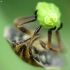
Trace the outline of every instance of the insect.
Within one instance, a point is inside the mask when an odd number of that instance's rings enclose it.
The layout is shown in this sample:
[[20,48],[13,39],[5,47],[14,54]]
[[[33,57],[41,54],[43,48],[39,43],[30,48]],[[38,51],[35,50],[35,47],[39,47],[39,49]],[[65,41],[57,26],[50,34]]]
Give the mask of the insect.
[[[21,39],[20,40],[18,40],[19,42],[16,42],[16,40],[14,39],[14,35],[12,35],[13,36],[13,38],[9,39],[7,38],[7,40],[11,45],[16,54],[19,55],[20,58],[33,65],[35,65],[35,66],[43,66],[43,67],[46,67],[46,65],[50,65],[51,64],[51,61],[52,60],[51,57],[50,58],[47,58],[47,56],[48,54],[50,55],[50,52],[49,51],[52,51],[57,53],[57,52],[60,52],[61,51],[61,42],[60,42],[59,31],[62,28],[62,22],[60,22],[60,16],[61,15],[59,9],[57,8],[58,7],[51,3],[41,2],[37,4],[35,13],[34,13],[34,16],[26,17],[25,18],[23,17],[23,18],[19,18],[14,21],[15,26],[23,33],[18,33],[20,35]],[[32,22],[38,20],[40,22],[40,26],[38,28],[36,28],[36,30],[33,33],[30,30],[24,27],[23,25],[33,21]],[[39,32],[43,25],[45,28],[48,28],[48,42],[45,43],[42,38],[40,38],[40,36],[39,36]],[[51,44],[52,31],[54,31],[55,29],[56,37],[57,37],[57,41],[58,41],[58,48],[57,49],[55,49],[53,47],[51,47],[53,45]],[[25,34],[29,35],[29,38],[27,38],[26,40],[22,39],[22,36],[24,36]],[[42,50],[39,49],[42,48]],[[39,45],[40,47],[38,48]],[[14,39],[13,41],[12,39]],[[21,39],[23,40],[21,41]],[[39,43],[37,44],[37,43]],[[14,30],[13,31],[14,31]],[[37,48],[36,47],[37,47]],[[38,49],[37,49],[38,48]],[[48,53],[48,54],[47,54]],[[52,54],[52,53],[51,53]]]

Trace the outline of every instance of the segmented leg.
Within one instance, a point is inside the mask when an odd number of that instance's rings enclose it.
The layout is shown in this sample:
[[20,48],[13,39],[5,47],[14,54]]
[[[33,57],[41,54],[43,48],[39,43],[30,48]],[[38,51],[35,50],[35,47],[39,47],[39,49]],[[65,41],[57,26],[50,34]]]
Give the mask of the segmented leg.
[[58,49],[56,50],[52,48],[49,48],[53,51],[56,52],[60,52],[61,50],[61,43],[60,38],[59,31],[62,27],[63,26],[62,21],[60,27],[55,31],[57,32],[55,32],[58,43]]
[[39,32],[42,26],[41,24],[35,31],[33,35],[28,43],[27,47],[28,46],[31,46],[34,41],[37,37],[38,36],[38,32]]
[[33,57],[32,54],[32,50],[31,50],[33,46],[32,47],[32,43],[36,40],[38,33],[40,30],[42,26],[40,25],[35,31],[32,37],[27,39],[28,40],[23,41],[22,43],[18,44],[16,42],[12,42],[12,41],[7,39],[7,40],[10,44],[17,55],[20,55],[18,56],[22,59],[26,59],[27,60],[31,57],[32,58]]
[[[18,29],[24,33],[25,33],[31,36],[31,31],[23,27],[23,25],[28,23],[31,22],[36,21],[37,17],[37,11],[35,11],[34,16],[24,18],[20,18],[15,20],[14,23]],[[26,54],[25,52],[26,56],[25,56],[28,60],[30,56],[29,51],[29,45],[27,45],[30,44],[31,44],[32,38],[33,40],[33,36],[30,41],[29,43],[28,41],[28,43],[26,46],[27,46],[26,49]],[[22,47],[23,44],[23,43],[19,45],[17,45],[18,47],[18,49]],[[34,35],[35,35],[35,34],[34,33]],[[24,48],[22,48],[22,49],[23,49]]]
[[30,40],[30,38],[28,39],[23,42],[24,43],[18,44],[17,43],[10,41],[12,40],[6,39],[11,46],[12,48],[15,52],[15,53],[19,55],[21,52],[23,48],[24,50],[25,46],[25,41],[26,43],[29,39]]
[[35,40],[37,35],[38,35],[38,33],[40,30],[42,26],[41,24],[35,31],[29,42],[27,44],[27,49],[25,55],[26,53],[26,58],[28,58],[31,56],[28,57],[27,53],[28,51],[28,54],[32,55],[32,46],[33,48],[32,44]]
[[49,49],[55,52],[59,52],[61,48],[61,44],[60,40],[59,31],[62,27],[63,26],[61,21],[61,24],[59,28],[57,29],[55,33],[56,33],[56,37],[58,42],[58,49],[53,49],[51,46],[51,42],[52,30],[55,30],[56,27],[52,29],[51,28],[48,32],[48,44],[47,44],[41,40],[40,41],[41,46],[45,49],[48,50]]
[[19,18],[14,21],[14,23],[18,29],[24,33],[31,35],[31,31],[30,31],[27,29],[23,27],[23,25],[28,23],[31,22],[36,21],[37,17],[37,14],[36,14],[37,12],[36,10],[34,14],[35,14],[35,15],[30,17],[23,18]]
[[51,46],[51,41],[52,35],[52,31],[56,29],[56,27],[49,29],[48,32],[48,43],[46,43],[48,44],[44,43],[41,39],[40,42],[41,45],[44,49],[49,50]]

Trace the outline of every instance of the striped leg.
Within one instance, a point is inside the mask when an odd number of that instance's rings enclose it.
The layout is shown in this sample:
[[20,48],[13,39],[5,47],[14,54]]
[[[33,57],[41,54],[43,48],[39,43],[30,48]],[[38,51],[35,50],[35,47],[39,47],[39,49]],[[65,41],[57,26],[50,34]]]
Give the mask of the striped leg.
[[48,50],[51,48],[51,41],[52,35],[52,31],[56,29],[56,27],[49,29],[48,32],[48,43],[47,44],[41,40],[40,41],[41,46],[45,49]]
[[52,48],[49,48],[53,51],[56,52],[60,52],[61,50],[61,43],[60,38],[59,31],[62,27],[63,26],[62,21],[60,27],[55,31],[57,32],[55,32],[58,43],[58,49],[56,50]]
[[24,33],[31,35],[31,31],[30,31],[24,27],[23,26],[23,25],[28,23],[31,22],[36,21],[37,17],[37,11],[35,11],[34,16],[22,18],[19,18],[14,21],[14,23],[18,29]]

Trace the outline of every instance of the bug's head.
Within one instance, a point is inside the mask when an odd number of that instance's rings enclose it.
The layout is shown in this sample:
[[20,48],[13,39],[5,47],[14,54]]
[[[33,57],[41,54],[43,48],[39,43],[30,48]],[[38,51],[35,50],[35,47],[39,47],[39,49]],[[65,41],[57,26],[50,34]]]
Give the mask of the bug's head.
[[56,26],[57,27],[59,27],[60,23],[60,18],[61,14],[57,6],[52,3],[40,2],[39,2],[36,7],[36,10],[38,10],[37,13],[37,18],[41,25],[42,25],[47,28],[52,28]]

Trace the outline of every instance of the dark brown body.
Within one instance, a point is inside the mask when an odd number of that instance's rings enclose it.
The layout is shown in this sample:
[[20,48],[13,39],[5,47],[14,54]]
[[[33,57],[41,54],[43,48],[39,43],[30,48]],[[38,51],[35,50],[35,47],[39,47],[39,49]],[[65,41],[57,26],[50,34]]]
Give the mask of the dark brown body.
[[[60,45],[61,46],[60,42],[59,31],[62,27],[62,22],[59,28],[55,31],[58,43],[58,49],[54,49],[51,47],[51,43],[52,31],[56,29],[56,27],[52,28],[48,30],[48,41],[46,44],[43,40],[42,42],[42,39],[38,40],[39,38],[39,32],[42,26],[41,24],[33,33],[29,30],[23,27],[24,24],[31,22],[36,21],[37,17],[37,14],[36,13],[38,12],[36,11],[34,16],[23,18],[16,19],[14,22],[17,28],[18,28],[22,33],[23,31],[22,36],[24,33],[29,35],[31,37],[25,40],[20,41],[19,39],[19,42],[13,41],[12,41],[7,38],[7,40],[11,45],[16,54],[23,60],[26,62],[27,62],[35,66],[44,66],[44,64],[50,64],[48,61],[47,63],[47,59],[45,59],[46,62],[43,63],[44,60],[42,59],[40,61],[40,57],[42,53],[44,53],[42,54],[46,57],[46,55],[44,55],[46,52],[45,51],[49,50],[55,52],[56,53],[60,51],[61,49]],[[39,49],[35,48],[39,46],[38,45],[39,43],[40,45],[43,49],[42,51],[38,50],[41,48],[39,47]],[[38,44],[35,44],[35,42],[36,40]]]

